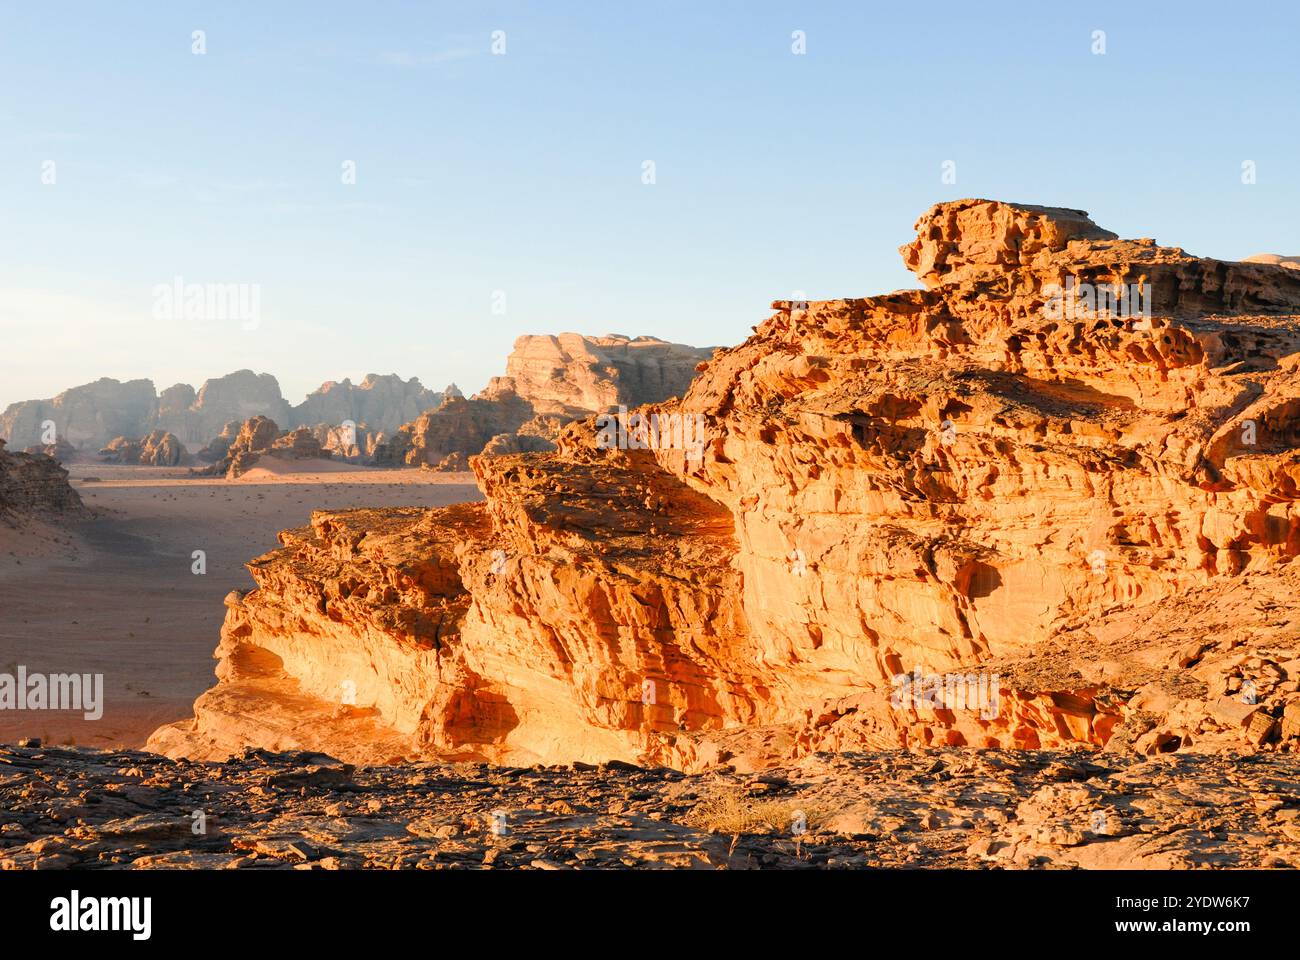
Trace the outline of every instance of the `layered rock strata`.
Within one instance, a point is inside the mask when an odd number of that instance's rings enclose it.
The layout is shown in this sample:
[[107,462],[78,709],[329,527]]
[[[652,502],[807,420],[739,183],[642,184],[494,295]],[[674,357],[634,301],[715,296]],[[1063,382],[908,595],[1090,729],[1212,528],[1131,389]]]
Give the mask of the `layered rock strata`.
[[931,208],[902,254],[926,288],[857,300],[781,302],[746,342],[707,361],[682,400],[643,408],[615,429],[590,420],[563,429],[554,452],[473,460],[486,503],[438,510],[323,512],[250,567],[257,589],[229,596],[216,687],[198,699],[195,719],[157,732],[151,745],[176,755],[223,756],[245,745],[322,749],[345,756],[474,756],[498,761],[640,759],[680,766],[763,766],[818,751],[931,745],[1015,748],[1086,747],[1146,753],[1291,749],[1300,743],[1300,644],[1292,629],[1299,572],[1300,276],[1283,266],[1206,260],[1147,240],[1119,240],[1078,211],[968,199]]
[[8,452],[5,441],[0,440],[0,520],[15,522],[34,516],[39,517],[79,516],[85,512],[81,498],[68,482],[68,471],[51,458],[42,454]]
[[[319,754],[248,751],[221,765],[180,762],[139,751],[102,751],[27,743],[0,749],[1,869],[137,869],[329,870],[352,869],[832,869],[893,868],[1294,869],[1300,865],[1300,760],[1294,756],[1178,755],[1157,758],[1038,752],[1002,753],[941,750],[813,756],[764,774],[718,770],[692,775],[619,763],[513,767],[428,763],[356,768]],[[193,830],[196,810],[205,814],[204,831]]]
[[712,357],[715,347],[699,348],[646,336],[631,338],[622,335],[588,336],[565,332],[557,336],[524,335],[518,338],[507,360],[506,375],[516,392],[530,403],[537,414],[560,414],[573,417],[610,411],[621,405],[631,407],[683,395],[693,380],[697,364]]

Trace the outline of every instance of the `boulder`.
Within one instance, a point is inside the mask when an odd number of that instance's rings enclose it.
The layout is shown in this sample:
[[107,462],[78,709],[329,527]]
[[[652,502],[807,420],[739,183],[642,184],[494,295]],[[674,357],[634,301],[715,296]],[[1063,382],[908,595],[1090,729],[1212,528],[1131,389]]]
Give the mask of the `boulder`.
[[6,441],[0,438],[0,520],[11,523],[31,517],[77,517],[85,514],[85,509],[79,496],[68,482],[68,471],[52,458],[41,453],[9,452],[6,448]]

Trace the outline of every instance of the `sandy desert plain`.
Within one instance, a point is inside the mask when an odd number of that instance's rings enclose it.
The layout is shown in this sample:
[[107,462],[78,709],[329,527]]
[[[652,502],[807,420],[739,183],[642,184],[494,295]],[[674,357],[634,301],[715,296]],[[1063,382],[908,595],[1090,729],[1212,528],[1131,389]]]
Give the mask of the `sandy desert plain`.
[[[12,674],[20,663],[33,673],[60,673],[76,663],[78,672],[105,675],[103,718],[88,721],[76,711],[0,712],[0,743],[33,737],[48,743],[138,749],[158,726],[189,715],[195,696],[214,683],[212,654],[224,614],[222,599],[231,589],[252,587],[244,563],[277,545],[278,531],[307,524],[313,509],[344,509],[360,506],[438,506],[482,498],[470,474],[437,473],[416,469],[379,470],[315,461],[305,470],[272,462],[235,479],[191,476],[189,468],[83,463],[69,465],[69,481],[95,515],[81,521],[54,525],[33,519],[16,526],[0,524],[0,572],[6,615],[0,619],[0,669]],[[204,573],[196,573],[194,552],[202,550]]]

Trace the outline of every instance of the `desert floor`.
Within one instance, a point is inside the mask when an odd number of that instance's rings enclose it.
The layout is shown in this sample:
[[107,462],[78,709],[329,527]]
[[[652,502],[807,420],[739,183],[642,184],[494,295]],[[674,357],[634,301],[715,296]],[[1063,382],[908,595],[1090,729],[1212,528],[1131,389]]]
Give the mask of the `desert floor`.
[[[73,711],[0,712],[0,743],[34,736],[49,742],[116,748],[139,747],[158,725],[188,716],[193,698],[215,682],[212,657],[224,614],[223,597],[232,589],[253,587],[243,563],[277,546],[277,531],[306,524],[313,510],[373,506],[436,506],[482,498],[469,473],[440,474],[427,471],[353,469],[295,473],[255,471],[237,481],[190,477],[185,469],[70,464],[71,479],[95,517],[57,527],[33,522],[17,529],[0,526],[0,672],[15,673],[20,664],[31,673],[104,673],[104,715],[94,722]],[[205,552],[206,574],[193,573],[194,551]]]
[[[322,754],[251,750],[221,767],[218,783],[211,767],[133,751],[103,753],[82,748],[0,746],[0,807],[7,821],[0,837],[0,871],[67,868],[346,869],[661,869],[1051,868],[1197,870],[1192,889],[1201,894],[1205,868],[1295,868],[1300,859],[1300,833],[1281,805],[1300,774],[1297,755],[1162,754],[1155,757],[1045,751],[978,751],[955,749],[809,755],[782,768],[742,774],[728,766],[695,774],[616,763],[513,767],[425,762],[354,769]],[[1070,887],[1084,917],[1136,881],[1124,877],[1085,899]],[[202,835],[191,830],[196,809],[207,815]]]

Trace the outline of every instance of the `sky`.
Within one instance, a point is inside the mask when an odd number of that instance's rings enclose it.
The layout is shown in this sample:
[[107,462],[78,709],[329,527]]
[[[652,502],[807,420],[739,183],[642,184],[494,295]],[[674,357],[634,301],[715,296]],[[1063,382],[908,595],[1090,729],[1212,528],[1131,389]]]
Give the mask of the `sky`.
[[[499,373],[517,335],[567,332],[648,335],[701,346],[738,344],[780,298],[862,297],[916,285],[897,253],[922,211],[938,201],[972,196],[1086,209],[1105,228],[1229,260],[1260,252],[1299,254],[1298,3],[927,3],[562,0],[519,2],[8,2],[0,2],[0,407],[103,377],[194,383],[242,368],[275,374],[291,403],[325,381],[387,372],[474,392]],[[163,299],[178,277],[183,286],[239,284],[256,316],[210,304],[194,313]]]

